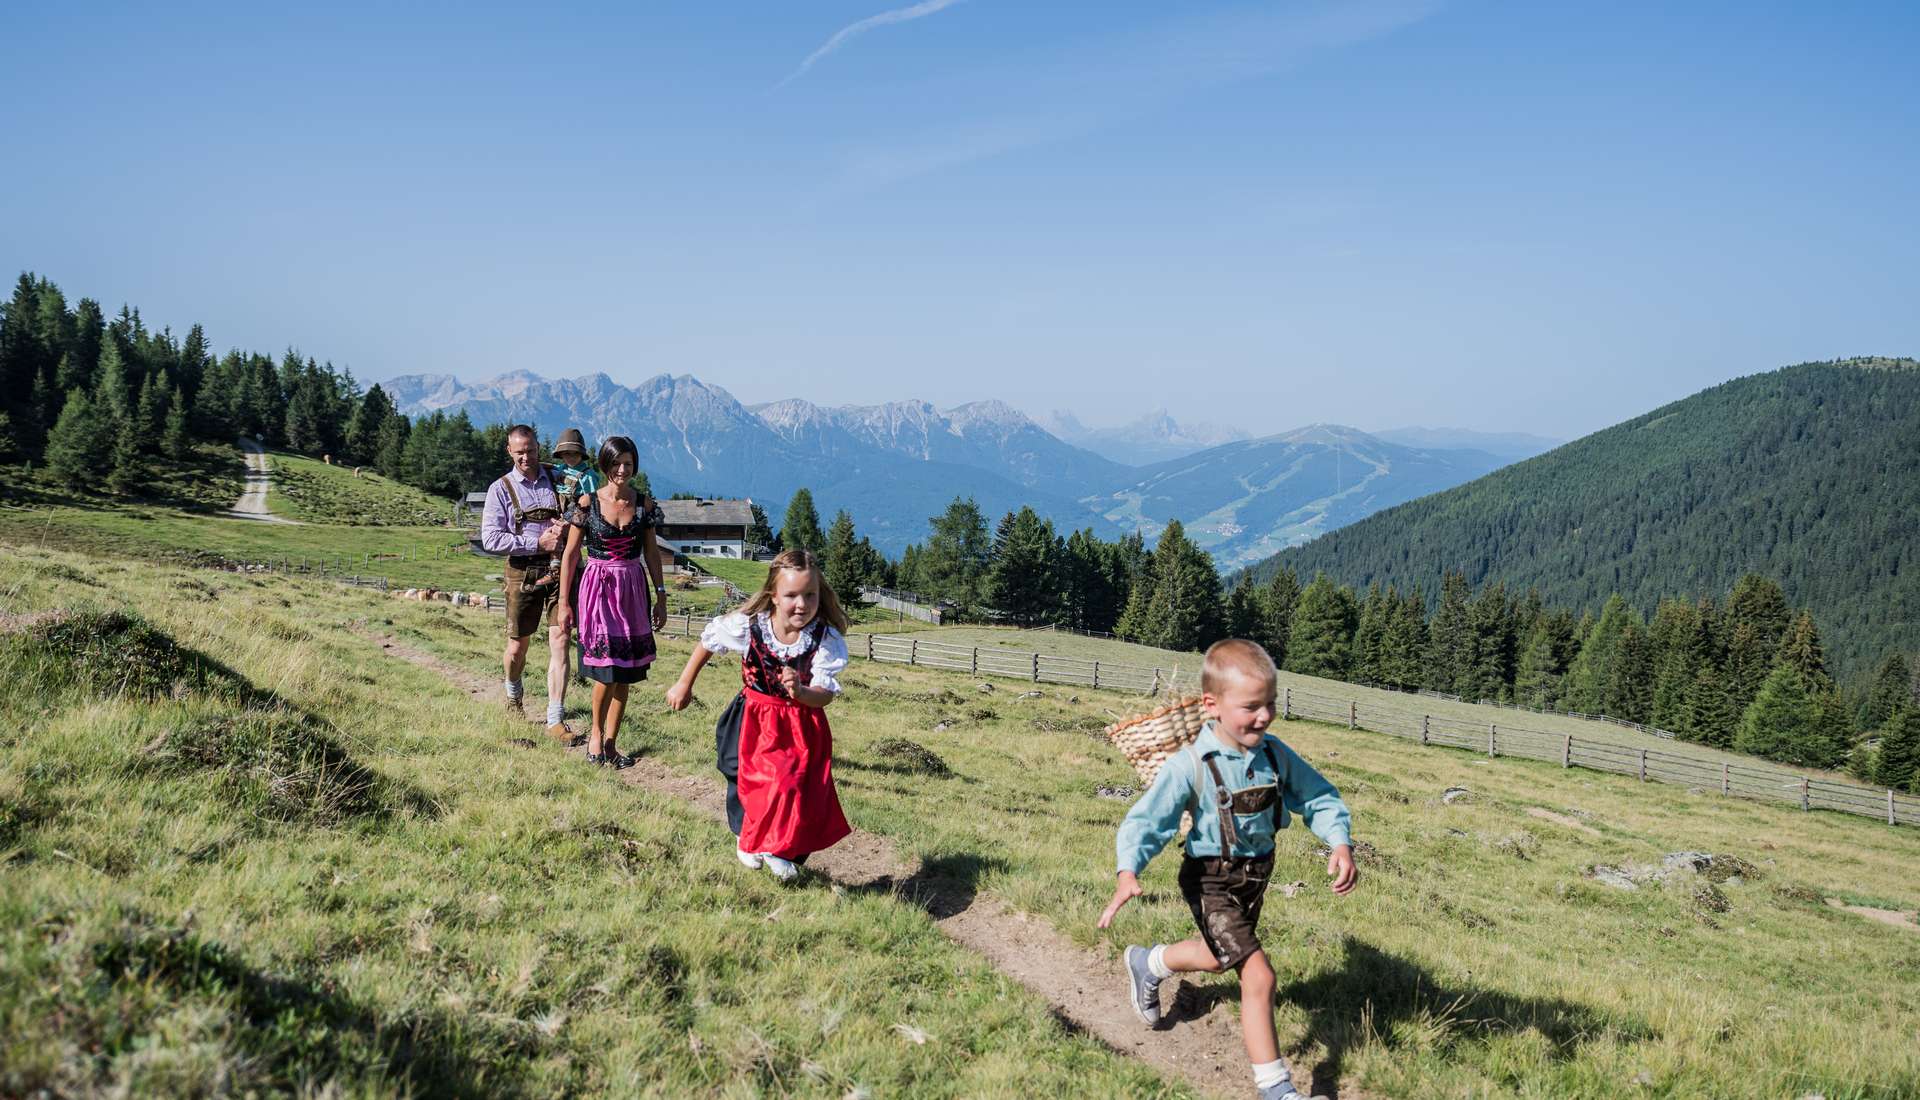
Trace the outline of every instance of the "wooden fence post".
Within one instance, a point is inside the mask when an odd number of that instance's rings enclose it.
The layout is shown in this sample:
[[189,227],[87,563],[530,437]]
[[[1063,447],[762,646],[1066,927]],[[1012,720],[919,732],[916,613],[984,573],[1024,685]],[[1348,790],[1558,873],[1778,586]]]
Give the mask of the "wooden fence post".
[[1291,709],[1291,687],[1284,689],[1283,710],[1283,720],[1291,720],[1292,716]]
[[866,637],[866,657],[871,661],[874,657],[874,635],[870,632]]
[[972,648],[971,653],[971,673],[977,677],[979,669],[978,662],[979,651],[977,646]]
[[1730,796],[1730,763],[1723,762],[1722,792],[1723,796]]
[[1349,729],[1352,730],[1357,728],[1357,703],[1350,700]]
[[1804,812],[1810,810],[1810,789],[1808,777],[1803,777],[1801,787],[1801,805]]
[[1093,663],[1092,682],[1092,687],[1099,688],[1099,661],[1095,660]]
[[1569,733],[1565,738],[1562,761],[1563,769],[1570,768],[1571,764],[1571,759],[1574,737]]
[[1489,728],[1488,753],[1490,758],[1497,756],[1497,725],[1490,723]]
[[1893,791],[1890,787],[1887,791],[1888,825],[1896,825],[1895,802],[1895,796]]
[[1420,737],[1420,743],[1425,748],[1429,743],[1429,734],[1430,716],[1423,713]]
[[918,640],[915,638],[910,640],[910,656],[909,665],[917,664],[917,648]]
[[1153,669],[1153,677],[1149,694],[1156,695],[1160,692],[1160,670],[1156,665]]
[[1647,750],[1641,749],[1639,756],[1639,780],[1644,783],[1647,778]]
[[1039,682],[1040,676],[1040,656],[1037,652],[1032,655],[1032,668],[1031,677],[1033,682]]

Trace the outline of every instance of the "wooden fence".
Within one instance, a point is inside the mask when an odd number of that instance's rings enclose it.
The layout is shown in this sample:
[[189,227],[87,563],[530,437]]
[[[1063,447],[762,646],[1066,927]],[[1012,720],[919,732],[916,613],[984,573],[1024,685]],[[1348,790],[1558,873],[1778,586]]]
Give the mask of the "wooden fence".
[[1153,694],[1172,684],[1172,673],[1161,669],[1003,649],[962,646],[931,641],[912,635],[887,635],[865,634],[849,639],[855,655],[882,662],[901,663],[968,673],[972,675],[1022,679],[1037,683],[1054,683]]

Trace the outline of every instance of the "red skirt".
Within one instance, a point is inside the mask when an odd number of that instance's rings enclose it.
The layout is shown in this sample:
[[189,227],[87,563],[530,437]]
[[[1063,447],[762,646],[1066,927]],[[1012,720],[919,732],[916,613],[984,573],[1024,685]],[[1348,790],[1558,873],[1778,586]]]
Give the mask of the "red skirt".
[[839,804],[832,777],[832,736],[824,711],[750,689],[744,689],[745,702],[741,719],[737,787],[744,815],[738,844],[744,852],[768,852],[788,859],[829,848],[852,832]]

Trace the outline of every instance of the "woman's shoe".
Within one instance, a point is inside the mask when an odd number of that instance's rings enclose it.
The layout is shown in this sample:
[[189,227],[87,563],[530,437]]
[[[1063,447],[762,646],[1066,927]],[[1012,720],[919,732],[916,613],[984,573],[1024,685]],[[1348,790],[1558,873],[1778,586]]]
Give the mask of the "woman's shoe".
[[614,746],[606,746],[602,761],[608,766],[620,770],[632,767],[636,761],[635,757],[620,753]]
[[600,766],[605,764],[606,760],[603,754],[588,752],[585,757],[586,762],[591,766]]
[[799,867],[791,861],[769,853],[761,853],[760,858],[764,866],[780,881],[784,883],[792,882],[799,874]]
[[762,858],[759,854],[747,852],[736,847],[736,857],[741,864],[750,869],[760,869],[763,864]]

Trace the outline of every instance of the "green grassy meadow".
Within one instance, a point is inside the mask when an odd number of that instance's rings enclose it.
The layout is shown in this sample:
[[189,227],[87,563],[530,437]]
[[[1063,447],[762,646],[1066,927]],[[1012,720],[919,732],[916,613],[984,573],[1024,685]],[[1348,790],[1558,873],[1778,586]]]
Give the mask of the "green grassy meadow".
[[304,522],[362,526],[432,526],[450,522],[455,504],[364,469],[357,478],[352,468],[328,464],[303,456],[275,451],[269,455],[272,477],[268,507],[276,514]]
[[769,568],[766,562],[716,557],[698,556],[690,559],[704,571],[729,582],[750,594],[759,590],[764,583]]
[[[345,1094],[952,1095],[1183,1095],[1128,1059],[1062,1029],[1041,1003],[941,936],[913,905],[812,884],[786,890],[733,864],[725,830],[676,803],[595,774],[546,744],[519,749],[504,718],[426,671],[377,655],[385,633],[481,676],[497,676],[500,620],[483,612],[393,600],[315,579],[240,576],[24,539],[0,519],[0,561],[36,583],[6,588],[0,662],[36,689],[0,701],[0,1015],[0,1093],[130,1091],[141,1096],[318,1089],[333,1079]],[[1920,831],[1418,744],[1296,721],[1276,730],[1343,788],[1364,842],[1360,892],[1334,899],[1310,834],[1283,833],[1262,931],[1279,974],[1282,1048],[1353,1095],[1887,1097],[1920,1094],[1920,933],[1834,908],[1826,899],[1911,913],[1920,907]],[[855,661],[833,710],[838,780],[850,818],[1098,952],[1191,933],[1168,854],[1109,934],[1091,926],[1111,887],[1113,830],[1128,802],[1098,793],[1135,782],[1099,727],[1144,705],[1139,696],[1003,682],[987,693],[963,675]],[[688,713],[664,713],[658,697],[688,650],[670,639],[656,680],[639,688],[621,746],[711,775],[711,725],[738,672],[716,661]],[[93,660],[75,637],[35,635],[35,612],[83,607],[136,612],[161,638],[132,637],[138,661]],[[1589,878],[1592,866],[1650,864],[1683,849],[1736,857],[1752,867],[1736,881],[1687,873],[1628,893]],[[886,741],[905,738],[939,756],[951,774],[930,775]],[[1229,979],[1199,980],[1202,1006],[1237,997]],[[897,1022],[935,1036],[924,1046],[903,1040]],[[326,529],[252,526],[282,539]],[[183,672],[169,645],[207,656]],[[1450,806],[1438,798],[1451,785],[1473,792]]]

